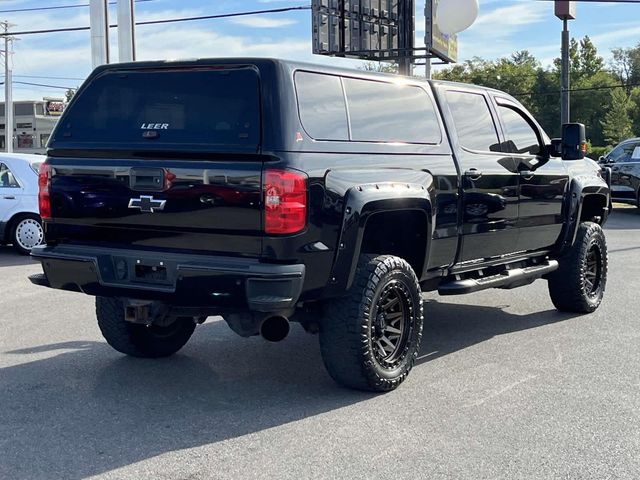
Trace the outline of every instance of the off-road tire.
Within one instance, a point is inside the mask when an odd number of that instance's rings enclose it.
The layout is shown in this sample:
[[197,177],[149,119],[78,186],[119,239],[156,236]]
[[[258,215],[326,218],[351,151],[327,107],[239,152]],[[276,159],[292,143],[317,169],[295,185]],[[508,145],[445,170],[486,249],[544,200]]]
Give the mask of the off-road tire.
[[146,358],[156,358],[169,356],[175,353],[185,345],[193,333],[196,324],[193,318],[187,317],[181,317],[167,327],[151,326],[136,324],[126,321],[124,315],[124,307],[122,301],[116,298],[96,297],[96,314],[99,327],[107,343],[116,350],[130,356]]
[[[570,252],[559,260],[559,269],[552,273],[548,279],[549,294],[554,305],[559,311],[579,313],[592,313],[599,307],[603,299],[607,281],[608,263],[607,245],[604,233],[600,225],[590,222],[582,222],[579,227],[576,240]],[[596,265],[597,269],[595,277],[588,263],[590,252],[596,252]],[[594,281],[598,285],[591,286]]]
[[[413,366],[419,352],[423,326],[423,307],[418,279],[410,265],[403,259],[393,256],[361,255],[352,287],[344,298],[333,300],[327,303],[325,316],[320,323],[320,344],[322,357],[326,368],[330,375],[338,384],[360,390],[382,392],[393,390],[405,380]],[[392,288],[400,303],[404,304],[404,334],[398,342],[406,341],[406,345],[398,348],[398,359],[387,364],[378,358],[381,354],[375,342],[376,334],[387,323],[384,305],[378,305]],[[381,321],[377,320],[382,313],[385,318]]]

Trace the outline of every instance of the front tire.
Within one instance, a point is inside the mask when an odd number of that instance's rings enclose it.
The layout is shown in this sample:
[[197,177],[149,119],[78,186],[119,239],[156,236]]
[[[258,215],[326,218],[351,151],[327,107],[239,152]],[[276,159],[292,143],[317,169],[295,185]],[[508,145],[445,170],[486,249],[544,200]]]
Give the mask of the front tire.
[[592,313],[599,307],[603,299],[606,286],[608,271],[608,255],[605,235],[600,225],[590,222],[584,222],[579,227],[575,243],[571,250],[566,256],[559,260],[560,268],[549,276],[548,285],[552,302],[559,311],[579,313]]
[[405,260],[392,256],[361,255],[354,282],[346,297],[329,302],[327,314],[320,324],[320,346],[325,367],[332,378],[341,385],[361,390],[383,392],[395,389],[406,379],[419,353],[423,327],[423,309],[420,286],[412,268]]
[[44,242],[44,231],[42,226],[42,222],[39,216],[34,214],[24,214],[16,219],[11,230],[11,242],[16,250],[23,255],[29,255],[32,249]]
[[175,353],[185,345],[193,333],[196,324],[193,318],[187,317],[181,317],[168,326],[146,325],[132,323],[125,320],[124,313],[124,306],[121,300],[115,298],[101,297],[96,297],[96,314],[100,330],[107,343],[116,350],[130,356],[146,358],[156,358],[169,356]]

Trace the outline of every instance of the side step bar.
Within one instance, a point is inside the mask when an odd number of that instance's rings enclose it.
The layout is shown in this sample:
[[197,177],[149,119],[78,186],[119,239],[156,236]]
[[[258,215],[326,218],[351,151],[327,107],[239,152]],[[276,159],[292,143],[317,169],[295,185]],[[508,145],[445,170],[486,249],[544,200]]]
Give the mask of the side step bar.
[[454,295],[465,294],[492,288],[503,288],[508,289],[526,285],[558,269],[559,265],[556,260],[550,260],[545,263],[527,267],[519,268],[507,269],[498,274],[490,276],[474,279],[464,279],[451,281],[440,285],[438,292],[441,295]]

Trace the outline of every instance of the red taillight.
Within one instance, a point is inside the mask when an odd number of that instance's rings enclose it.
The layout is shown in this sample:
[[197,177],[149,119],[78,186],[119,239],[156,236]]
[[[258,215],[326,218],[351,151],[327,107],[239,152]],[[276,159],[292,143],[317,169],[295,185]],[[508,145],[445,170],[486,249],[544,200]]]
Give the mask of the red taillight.
[[269,234],[290,234],[298,232],[304,228],[306,224],[307,202],[307,178],[304,174],[287,170],[266,170],[264,176],[264,198],[265,218],[264,231]]
[[39,209],[41,218],[46,219],[51,218],[51,214],[50,193],[49,189],[50,185],[51,167],[48,163],[42,163],[39,168],[38,180],[39,192],[38,197]]

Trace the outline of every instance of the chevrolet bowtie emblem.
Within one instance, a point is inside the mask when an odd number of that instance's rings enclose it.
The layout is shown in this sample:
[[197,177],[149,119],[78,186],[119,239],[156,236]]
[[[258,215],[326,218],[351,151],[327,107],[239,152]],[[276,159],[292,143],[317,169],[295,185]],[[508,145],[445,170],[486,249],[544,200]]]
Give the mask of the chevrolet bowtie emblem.
[[157,211],[161,211],[165,208],[166,200],[159,200],[155,199],[151,196],[146,195],[142,195],[138,198],[133,198],[129,200],[128,208],[139,209],[145,213],[154,213]]

